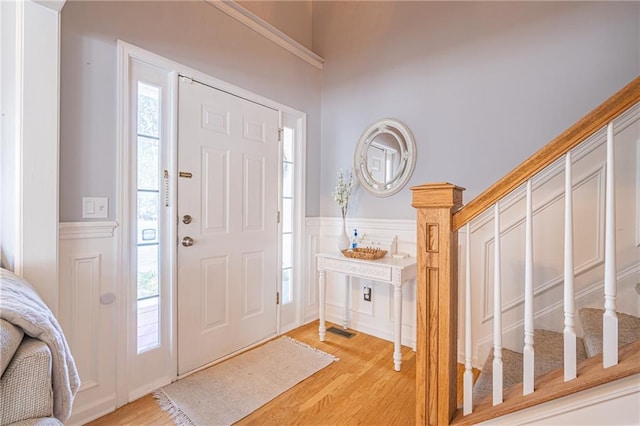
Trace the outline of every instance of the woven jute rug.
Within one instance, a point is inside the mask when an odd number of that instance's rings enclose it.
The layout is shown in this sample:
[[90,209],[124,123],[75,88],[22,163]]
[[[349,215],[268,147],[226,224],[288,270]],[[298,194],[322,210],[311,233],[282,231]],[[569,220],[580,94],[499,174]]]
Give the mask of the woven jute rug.
[[176,425],[200,426],[209,425],[229,425],[243,418],[279,395],[338,359],[331,355],[285,336],[182,379],[160,389],[154,393],[162,409],[170,413]]

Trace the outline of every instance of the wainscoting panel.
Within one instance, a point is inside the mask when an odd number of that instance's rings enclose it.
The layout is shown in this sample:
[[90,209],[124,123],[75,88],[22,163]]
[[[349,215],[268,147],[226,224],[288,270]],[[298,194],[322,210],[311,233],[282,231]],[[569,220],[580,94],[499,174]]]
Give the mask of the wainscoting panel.
[[[604,308],[603,284],[604,254],[606,129],[601,129],[572,152],[573,186],[574,264],[576,311],[582,307]],[[561,332],[563,328],[564,240],[564,157],[533,178],[534,286],[534,328]],[[640,104],[614,121],[616,216],[616,253],[618,296],[618,311],[640,315],[640,300],[635,290],[640,268],[640,143]],[[501,254],[503,347],[520,352],[523,346],[524,282],[524,251],[525,189],[523,185],[501,201]],[[471,222],[472,341],[474,366],[482,366],[493,339],[493,208]],[[463,287],[459,292],[459,354],[463,354],[464,292]],[[465,239],[463,229],[459,237],[459,278],[464,282],[465,267],[464,250]],[[576,332],[581,336],[581,325],[576,320]]]
[[116,332],[118,325],[116,312],[119,301],[115,280],[114,233],[117,226],[117,222],[79,222],[77,223],[60,223],[59,228],[59,257],[60,313],[59,318],[78,368],[82,384],[75,401],[73,412],[68,424],[81,424],[116,408]]
[[[598,167],[588,174],[575,180],[573,197],[575,206],[579,206],[579,214],[576,218],[577,230],[574,261],[578,275],[604,263],[602,239],[604,229],[604,167]],[[563,235],[564,190],[559,189],[547,199],[537,204],[533,211],[533,228],[539,231],[534,234],[534,244],[539,264],[546,266],[536,268],[535,296],[564,283],[563,258],[563,245],[556,242],[555,237]],[[501,276],[504,284],[502,298],[502,311],[506,312],[524,304],[524,239],[525,217],[522,216],[501,230],[501,242],[503,247]],[[487,239],[482,243],[484,250],[482,256],[484,269],[483,278],[481,283],[484,296],[482,310],[482,323],[493,320],[493,272],[494,237],[488,228],[482,228],[488,231],[481,236]],[[510,208],[522,207],[522,203],[512,204]],[[504,215],[512,215],[507,210]],[[579,232],[586,229],[590,232]]]

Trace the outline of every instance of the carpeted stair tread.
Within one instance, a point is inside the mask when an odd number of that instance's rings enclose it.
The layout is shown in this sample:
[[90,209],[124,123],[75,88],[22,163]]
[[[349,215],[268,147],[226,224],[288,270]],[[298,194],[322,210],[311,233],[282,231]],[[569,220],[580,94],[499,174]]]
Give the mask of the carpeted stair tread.
[[[503,371],[503,382],[505,388],[515,385],[522,382],[523,354],[504,348],[502,349]],[[473,397],[474,404],[488,396],[492,395],[492,390],[494,349],[492,347],[483,366],[473,389]]]
[[[564,347],[562,333],[538,329],[534,333],[534,376],[541,376],[553,370],[563,367]],[[507,388],[523,382],[523,354],[503,348],[502,352],[503,358],[503,387]],[[492,394],[493,366],[493,347],[491,349],[473,389],[473,396],[474,404]],[[583,340],[577,337],[576,346],[576,357],[578,363],[587,358]]]
[[[581,321],[583,332],[585,348],[588,356],[591,357],[601,354],[603,349],[602,338],[603,316],[604,310],[593,308],[580,308],[579,315]],[[619,346],[621,346],[640,340],[640,318],[628,314],[617,312],[618,322],[618,340]]]
[[[564,361],[564,337],[563,333],[539,329],[535,330],[534,337],[535,359],[535,376],[543,375],[557,368],[563,367]],[[587,359],[587,355],[583,338],[576,338],[576,361],[579,363]]]

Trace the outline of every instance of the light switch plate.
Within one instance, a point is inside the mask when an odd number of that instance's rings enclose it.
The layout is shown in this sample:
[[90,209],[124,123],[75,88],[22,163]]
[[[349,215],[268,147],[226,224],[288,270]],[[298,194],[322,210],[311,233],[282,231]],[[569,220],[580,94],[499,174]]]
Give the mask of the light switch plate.
[[108,197],[82,197],[82,217],[94,219],[99,218],[108,218]]

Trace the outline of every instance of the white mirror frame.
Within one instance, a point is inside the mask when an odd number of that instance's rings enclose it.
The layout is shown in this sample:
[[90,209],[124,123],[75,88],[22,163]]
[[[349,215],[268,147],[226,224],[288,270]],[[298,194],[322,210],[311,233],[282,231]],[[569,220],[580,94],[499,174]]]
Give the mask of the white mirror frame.
[[[361,186],[374,195],[380,197],[392,195],[401,190],[406,184],[410,178],[415,167],[416,159],[416,147],[414,138],[408,127],[398,120],[386,118],[375,122],[364,131],[360,138],[356,147],[354,158],[354,169]],[[388,182],[380,182],[373,177],[371,172],[368,167],[368,151],[375,137],[383,133],[388,134],[394,137],[398,143],[400,156],[400,166],[394,176]]]

